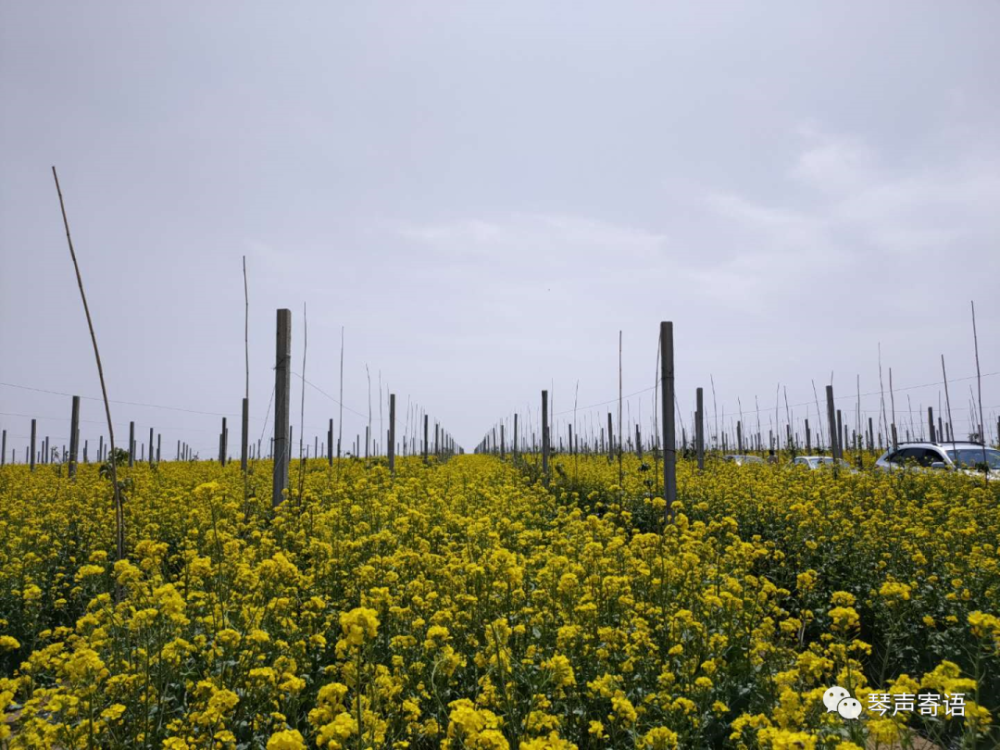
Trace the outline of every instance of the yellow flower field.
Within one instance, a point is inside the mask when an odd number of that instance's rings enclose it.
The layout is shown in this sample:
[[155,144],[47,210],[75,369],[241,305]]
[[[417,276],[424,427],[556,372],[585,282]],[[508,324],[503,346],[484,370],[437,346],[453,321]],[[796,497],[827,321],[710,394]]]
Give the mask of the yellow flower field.
[[[959,476],[849,474],[711,463],[702,474],[687,460],[678,465],[679,505],[675,523],[665,524],[655,462],[625,456],[622,469],[602,457],[556,457],[549,488],[537,481],[536,458],[522,464],[474,454],[426,467],[417,458],[398,459],[396,478],[381,464],[308,462],[302,497],[295,490],[276,512],[270,508],[270,462],[255,466],[246,498],[239,465],[176,463],[126,470],[126,560],[116,561],[111,486],[91,464],[72,483],[54,467],[5,466],[0,478],[0,748],[525,748],[815,748],[907,747],[917,731],[943,747],[996,748],[1000,739],[994,720],[1000,699],[1000,490]],[[964,694],[965,716],[868,713],[852,722],[826,710],[822,694],[836,683],[867,705],[870,694]],[[299,465],[293,461],[291,486],[297,489]]]

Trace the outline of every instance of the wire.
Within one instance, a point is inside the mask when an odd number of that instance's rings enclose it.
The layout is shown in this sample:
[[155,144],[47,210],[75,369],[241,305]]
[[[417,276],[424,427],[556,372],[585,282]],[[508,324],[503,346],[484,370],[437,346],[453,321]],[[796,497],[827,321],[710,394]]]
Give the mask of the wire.
[[[893,392],[898,392],[943,385],[944,381],[935,382],[898,388],[893,388]],[[656,385],[635,392],[621,398],[625,399],[654,390],[660,386],[662,379],[658,379]],[[593,408],[619,402],[617,397],[606,401],[585,406],[577,407],[581,410]],[[743,414],[771,413],[775,407],[766,407],[762,409],[744,409]],[[834,397],[834,401],[859,398],[857,394],[849,394]],[[976,379],[976,375],[949,379],[949,383]],[[814,401],[789,404],[789,408],[814,405]],[[860,394],[861,397],[883,395],[883,391],[873,391]],[[981,378],[1000,375],[1000,371],[982,374]],[[558,416],[573,413],[573,409],[557,412],[554,416]],[[969,406],[960,408],[953,408],[952,411],[961,410],[969,411]],[[880,410],[862,410],[863,413],[876,413]],[[986,408],[997,408],[995,407],[982,407]]]

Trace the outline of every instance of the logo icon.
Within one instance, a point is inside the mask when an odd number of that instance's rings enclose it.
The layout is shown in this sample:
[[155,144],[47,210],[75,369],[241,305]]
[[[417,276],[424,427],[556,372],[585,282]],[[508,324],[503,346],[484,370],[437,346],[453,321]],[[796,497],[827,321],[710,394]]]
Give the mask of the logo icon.
[[862,707],[861,703],[850,695],[849,691],[842,687],[838,686],[833,686],[825,691],[823,697],[823,701],[828,712],[836,712],[845,719],[851,720],[856,719],[862,714]]

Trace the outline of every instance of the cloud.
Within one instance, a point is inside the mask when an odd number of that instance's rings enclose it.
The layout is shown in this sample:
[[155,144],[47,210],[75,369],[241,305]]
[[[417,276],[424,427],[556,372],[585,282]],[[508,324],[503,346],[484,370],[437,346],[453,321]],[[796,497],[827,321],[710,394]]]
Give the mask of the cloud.
[[789,177],[805,186],[829,195],[841,195],[863,187],[875,179],[875,153],[861,138],[848,135],[833,135],[821,133],[812,128],[801,128],[800,135],[813,142],[799,154],[788,173]]
[[634,260],[653,260],[668,246],[666,235],[644,229],[622,225],[588,217],[539,213],[516,213],[498,219],[464,218],[444,223],[402,226],[398,234],[407,239],[416,241],[437,251],[454,255],[491,256],[502,262],[514,257],[541,263],[562,263],[569,259],[599,260],[625,257]]

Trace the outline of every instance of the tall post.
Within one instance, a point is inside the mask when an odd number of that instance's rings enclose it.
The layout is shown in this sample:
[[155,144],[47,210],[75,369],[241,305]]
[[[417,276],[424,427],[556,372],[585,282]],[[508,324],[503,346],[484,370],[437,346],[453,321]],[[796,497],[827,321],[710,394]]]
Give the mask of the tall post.
[[667,520],[672,520],[674,512],[673,505],[676,500],[676,458],[674,408],[675,399],[674,388],[674,355],[672,322],[663,321],[660,326],[661,388],[661,413],[663,428],[664,489],[665,513]]
[[436,422],[435,427],[434,450],[435,457],[440,459],[440,424]]
[[608,460],[613,462],[614,456],[614,437],[612,417],[611,412],[608,412],[607,418],[608,430]]
[[548,422],[548,391],[543,389],[541,393],[542,423],[542,464],[543,480],[546,486],[549,484],[549,445]]
[[428,460],[429,444],[429,418],[427,414],[423,414],[423,454],[422,458],[424,463],[426,464]]
[[698,468],[704,470],[704,421],[703,398],[703,388],[698,387],[696,391],[696,444]]
[[811,455],[812,451],[811,450],[812,446],[811,441],[811,431],[808,418],[805,418],[805,429],[806,451],[807,455]]
[[327,436],[327,458],[329,467],[333,465],[333,419],[330,417]]
[[[5,428],[2,432],[2,438],[0,438],[0,466],[5,465],[6,461],[6,432]],[[13,464],[13,458],[12,461]]]
[[275,508],[283,501],[288,482],[289,440],[290,370],[291,340],[291,310],[280,308],[277,312],[276,341],[275,394],[275,416],[273,446],[272,450],[274,455],[272,504]]
[[226,462],[226,447],[227,418],[222,416],[222,425],[220,439],[219,461],[222,466],[225,466]]
[[394,474],[395,468],[395,394],[390,394],[389,413],[389,424],[387,452],[390,472]]
[[151,427],[149,434],[149,443],[150,447],[149,456],[149,463],[151,467],[154,463],[155,456],[154,451],[154,428]]
[[826,389],[828,420],[832,457],[836,460],[840,458],[839,443],[838,426],[834,401],[833,389],[832,385],[827,385]]
[[514,417],[513,434],[513,439],[512,454],[516,457],[518,453],[518,415],[515,411]]
[[135,450],[135,425],[134,421],[130,421],[129,438],[129,455],[128,464],[130,468],[134,466]]
[[161,459],[161,448],[162,434],[158,432],[157,437],[156,460],[157,463],[160,463]]
[[78,450],[79,432],[79,420],[80,396],[73,396],[71,409],[70,450],[68,469],[68,473],[71,478],[76,476]]
[[504,425],[502,421],[500,424],[500,453],[501,459],[505,460],[506,456],[506,451],[505,436]]
[[933,407],[928,407],[928,419],[930,442],[933,443],[937,442],[936,435],[936,430],[934,420],[933,411]]
[[[742,455],[743,453],[743,443],[742,426],[741,421],[737,421],[736,427],[737,445],[737,452]],[[808,431],[808,420],[806,423]]]

